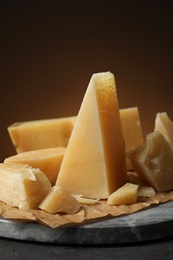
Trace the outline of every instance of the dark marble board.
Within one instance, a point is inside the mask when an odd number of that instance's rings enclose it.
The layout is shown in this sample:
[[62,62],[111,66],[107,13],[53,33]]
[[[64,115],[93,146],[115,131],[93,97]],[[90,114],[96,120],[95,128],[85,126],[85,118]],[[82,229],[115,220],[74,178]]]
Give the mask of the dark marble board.
[[173,236],[173,202],[168,202],[145,209],[136,213],[106,220],[97,221],[93,223],[83,225],[68,227],[60,227],[53,229],[47,226],[38,223],[28,222],[22,222],[7,220],[0,218],[0,237],[29,241],[62,244],[95,245],[116,244],[136,242],[147,241]]

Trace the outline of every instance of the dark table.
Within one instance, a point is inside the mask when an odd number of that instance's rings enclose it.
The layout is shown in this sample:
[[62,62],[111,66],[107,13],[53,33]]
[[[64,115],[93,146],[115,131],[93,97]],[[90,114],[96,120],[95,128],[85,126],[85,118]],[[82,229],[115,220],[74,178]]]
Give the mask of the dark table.
[[155,240],[151,242],[143,243],[145,242],[131,243],[118,245],[100,246],[87,246],[65,245],[51,244],[45,243],[41,243],[22,241],[3,238],[0,238],[0,259],[3,260],[28,260],[36,260],[61,259],[65,260],[68,259],[92,259],[96,260],[109,259],[140,259],[138,260],[147,259],[162,259],[166,260],[169,259],[173,259],[173,237],[168,237],[170,238]]

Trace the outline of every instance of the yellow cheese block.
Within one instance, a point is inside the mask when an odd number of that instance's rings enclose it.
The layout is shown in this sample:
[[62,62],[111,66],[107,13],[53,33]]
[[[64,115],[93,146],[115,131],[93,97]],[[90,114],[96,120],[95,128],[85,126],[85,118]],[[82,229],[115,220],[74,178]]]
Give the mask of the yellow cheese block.
[[69,193],[62,190],[61,187],[55,186],[53,186],[51,190],[47,196],[44,199],[39,206],[39,208],[46,211],[50,213],[57,213],[59,212],[72,214],[78,212],[79,208],[80,210],[80,205],[78,201]]
[[157,113],[156,115],[155,122],[154,131],[159,131],[164,137],[168,142],[173,150],[173,123],[168,116],[166,112],[161,112],[163,113]]
[[52,186],[55,184],[59,171],[61,163],[63,159],[66,149],[65,147],[58,147],[56,148],[50,148],[32,151],[25,152],[9,157],[4,160],[4,163],[19,163],[26,164],[34,168],[39,168],[48,178]]
[[68,143],[74,124],[76,117],[66,117],[68,118],[38,120],[25,122],[21,122],[15,123],[8,127],[8,131],[11,139],[16,149],[17,153],[40,149],[58,147],[66,147]]
[[130,204],[132,204],[136,202],[137,201],[138,189],[138,185],[130,183],[127,183],[121,187],[117,190],[111,194],[109,196],[107,202],[110,205]]
[[26,209],[30,208],[32,209],[36,209],[40,203],[48,193],[51,189],[51,185],[48,179],[45,174],[38,169],[33,168],[27,165],[14,163],[14,164],[1,163],[0,166],[0,201],[7,203],[9,205],[18,207],[21,209]]
[[[138,107],[133,107],[131,108],[121,109],[120,112],[120,114],[122,126],[125,142],[126,152],[128,152],[140,146],[144,143],[143,135],[140,118]],[[131,170],[132,168],[132,166],[128,157],[126,159],[127,166],[127,170]]]
[[76,120],[60,170],[56,184],[60,186],[67,191],[74,194],[81,194],[89,198],[106,198],[114,191],[123,185],[126,180],[126,165],[125,148],[120,117],[118,101],[113,73],[108,72],[104,73],[93,74],[87,89]]
[[147,139],[145,144],[138,148],[137,148],[129,153],[129,157],[135,170],[144,180],[148,186],[152,187],[157,191],[168,191],[173,189],[173,151],[169,144],[164,137],[158,130],[147,135]]

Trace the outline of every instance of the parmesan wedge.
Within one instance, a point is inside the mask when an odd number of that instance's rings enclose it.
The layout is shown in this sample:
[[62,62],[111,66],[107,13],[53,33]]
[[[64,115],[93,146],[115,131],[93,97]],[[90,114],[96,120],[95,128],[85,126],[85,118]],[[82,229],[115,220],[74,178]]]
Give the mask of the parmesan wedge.
[[75,123],[68,145],[58,176],[56,184],[62,187],[62,189],[74,194],[81,194],[85,197],[90,198],[106,198],[115,190],[122,186],[126,181],[126,157],[124,140],[121,123],[119,109],[118,101],[113,73],[107,72],[105,73],[98,73],[93,75],[88,86]]

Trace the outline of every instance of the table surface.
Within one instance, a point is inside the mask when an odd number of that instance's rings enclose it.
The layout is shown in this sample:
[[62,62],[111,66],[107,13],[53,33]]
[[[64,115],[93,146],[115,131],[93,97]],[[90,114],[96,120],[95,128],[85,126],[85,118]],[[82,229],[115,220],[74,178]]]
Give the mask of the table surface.
[[98,260],[107,259],[140,259],[140,260],[149,258],[150,259],[173,259],[173,237],[168,237],[170,238],[155,240],[148,243],[141,242],[129,244],[114,245],[108,246],[87,246],[65,245],[50,244],[22,241],[4,238],[0,238],[0,260],[9,260],[11,259],[16,260],[26,260],[30,259],[35,260],[62,259],[64,260],[69,259],[91,259]]
[[[63,243],[51,243],[23,239],[13,239],[14,236],[9,238],[9,230],[12,231],[13,224],[10,224],[4,227],[4,223],[0,223],[1,227],[0,242],[0,260],[12,259],[15,260],[39,259],[43,260],[54,259],[78,259],[76,260],[85,259],[91,259],[98,260],[107,259],[140,259],[140,260],[149,258],[150,259],[173,259],[173,235],[172,226],[173,222],[172,218],[173,206],[173,202],[169,202],[146,210],[127,216],[122,217],[118,220],[120,226],[125,224],[126,229],[123,228],[123,236],[129,238],[124,240],[129,242],[117,241],[111,244],[103,244],[97,245],[93,243],[89,245],[85,244],[77,244],[73,240],[65,244]],[[148,238],[144,240],[134,240],[132,233],[137,233],[137,237]],[[19,232],[26,232],[25,227],[19,228]],[[32,229],[32,234],[36,234],[37,228]],[[7,232],[6,236],[1,237],[4,232]],[[145,233],[142,229],[140,232],[140,227],[144,227]],[[53,236],[53,234],[49,232],[47,236]],[[157,223],[153,229],[152,223]],[[85,235],[85,228],[81,234]],[[139,236],[141,231],[144,237]],[[113,222],[114,226],[117,222]],[[118,229],[114,229],[115,233]],[[54,232],[58,232],[58,230],[54,230]],[[136,229],[134,226],[135,223]],[[110,235],[112,235],[111,231]]]

